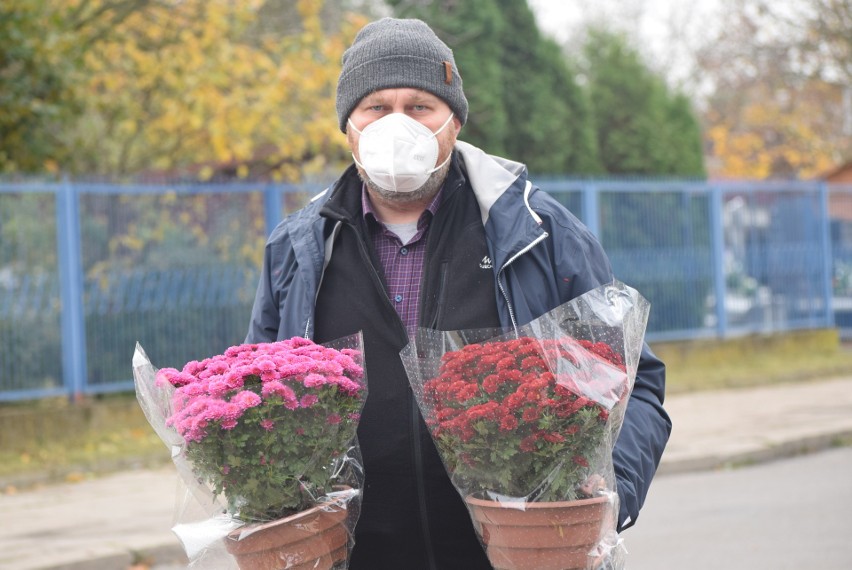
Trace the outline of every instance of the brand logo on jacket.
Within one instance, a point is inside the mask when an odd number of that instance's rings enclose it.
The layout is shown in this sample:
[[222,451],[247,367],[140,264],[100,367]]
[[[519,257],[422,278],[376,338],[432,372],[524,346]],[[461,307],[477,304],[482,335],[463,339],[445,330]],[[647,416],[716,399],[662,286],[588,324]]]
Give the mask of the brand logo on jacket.
[[493,268],[493,264],[491,258],[488,256],[484,256],[480,262],[478,266],[482,269],[491,269]]

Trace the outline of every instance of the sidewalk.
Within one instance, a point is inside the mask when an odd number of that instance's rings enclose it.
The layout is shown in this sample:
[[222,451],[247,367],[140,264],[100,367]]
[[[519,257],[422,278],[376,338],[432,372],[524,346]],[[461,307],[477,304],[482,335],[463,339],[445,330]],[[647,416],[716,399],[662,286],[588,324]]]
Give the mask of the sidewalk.
[[[171,467],[154,470],[125,472],[79,483],[56,485],[0,497],[5,532],[0,539],[0,569],[21,570],[127,570],[133,562],[154,563],[157,568],[181,568],[182,550],[170,530],[177,488],[176,473]],[[762,461],[825,448],[844,438],[852,437],[852,377],[818,382],[761,388],[670,396],[665,405],[674,422],[674,429],[659,471],[661,475],[692,470],[709,470],[731,465]]]

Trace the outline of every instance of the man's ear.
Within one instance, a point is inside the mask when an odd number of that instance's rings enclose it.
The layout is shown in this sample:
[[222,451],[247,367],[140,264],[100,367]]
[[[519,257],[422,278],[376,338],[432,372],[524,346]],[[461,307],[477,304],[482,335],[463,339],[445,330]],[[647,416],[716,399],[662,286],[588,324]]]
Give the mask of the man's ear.
[[462,124],[460,120],[454,114],[452,121],[452,123],[455,128],[455,132],[456,136],[459,134],[462,127]]

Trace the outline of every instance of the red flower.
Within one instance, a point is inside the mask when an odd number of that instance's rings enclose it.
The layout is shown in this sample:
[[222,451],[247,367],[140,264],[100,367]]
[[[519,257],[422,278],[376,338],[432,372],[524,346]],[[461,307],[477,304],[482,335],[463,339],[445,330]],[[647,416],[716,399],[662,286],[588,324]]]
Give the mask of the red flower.
[[537,446],[536,447],[536,442],[537,438],[533,434],[524,438],[521,442],[519,446],[519,450],[526,453],[535,451]]
[[524,394],[519,390],[516,392],[511,394],[504,399],[504,404],[508,410],[513,411],[523,406],[526,401]]
[[517,428],[518,424],[517,418],[513,415],[507,415],[503,417],[500,423],[500,431],[512,431]]
[[542,438],[549,443],[560,443],[565,441],[565,438],[560,434],[552,432],[542,434]]
[[499,389],[501,382],[501,378],[498,376],[493,374],[488,376],[483,380],[482,385],[484,391],[489,394],[493,394]]
[[539,409],[535,407],[528,407],[523,410],[522,419],[526,422],[533,422],[539,419],[540,415]]

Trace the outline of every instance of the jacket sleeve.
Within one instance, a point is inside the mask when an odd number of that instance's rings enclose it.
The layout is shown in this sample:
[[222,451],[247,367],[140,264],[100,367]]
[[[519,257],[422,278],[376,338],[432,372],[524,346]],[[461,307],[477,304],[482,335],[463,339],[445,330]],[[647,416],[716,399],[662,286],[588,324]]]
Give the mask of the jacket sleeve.
[[669,437],[672,425],[669,416],[663,408],[665,385],[665,366],[645,343],[640,359],[633,389],[626,410],[624,421],[613,452],[613,460],[617,481],[620,506],[618,530],[623,530],[635,524]]
[[252,343],[274,342],[278,339],[281,322],[280,306],[281,296],[286,288],[292,266],[294,262],[293,256],[284,252],[291,252],[289,236],[284,220],[272,232],[265,246],[262,268],[250,319],[249,327],[245,342]]
[[271,248],[268,242],[264,252],[264,258],[260,277],[252,309],[248,332],[245,339],[245,343],[253,343],[274,342],[277,337],[279,318],[275,293],[272,288],[271,275]]

